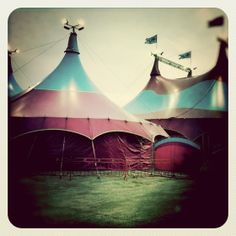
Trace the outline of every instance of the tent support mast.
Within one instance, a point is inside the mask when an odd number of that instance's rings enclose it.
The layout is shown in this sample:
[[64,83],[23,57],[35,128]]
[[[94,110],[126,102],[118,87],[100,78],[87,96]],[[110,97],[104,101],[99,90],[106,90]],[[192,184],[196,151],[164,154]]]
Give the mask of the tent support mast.
[[63,164],[64,155],[65,145],[65,136],[64,134],[63,140],[62,149],[62,153],[60,165],[60,180],[62,178],[63,172],[62,174]]
[[97,160],[95,147],[93,139],[91,140],[92,146],[93,154],[95,162],[94,163],[96,170],[97,177],[99,178],[100,176],[98,172],[97,165]]
[[154,152],[154,143],[155,143],[153,139],[152,142],[151,146],[152,144],[151,149],[151,153],[152,167],[151,169],[152,173],[150,174],[154,174],[155,170],[155,161],[154,157],[155,159]]
[[34,138],[28,153],[27,158],[29,160],[31,156],[33,149],[38,137],[37,133]]
[[[119,145],[123,155],[124,161],[124,180],[127,181],[128,177],[128,172],[130,168],[128,161],[124,152],[124,151],[120,145],[120,141],[119,144]],[[121,139],[119,135],[118,134],[118,139]]]
[[27,157],[27,161],[29,161],[31,157],[33,149],[37,140],[38,136],[37,132],[30,147]]

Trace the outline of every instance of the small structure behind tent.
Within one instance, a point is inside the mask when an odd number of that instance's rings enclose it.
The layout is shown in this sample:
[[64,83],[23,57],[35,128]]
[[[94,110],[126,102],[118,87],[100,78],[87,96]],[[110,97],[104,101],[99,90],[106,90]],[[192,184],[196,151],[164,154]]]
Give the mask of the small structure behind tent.
[[160,141],[155,143],[154,147],[155,153],[155,169],[161,171],[180,172],[190,174],[192,174],[199,170],[202,161],[201,158],[201,151],[199,145],[198,145],[187,139],[178,137],[173,137],[171,138],[165,138]]

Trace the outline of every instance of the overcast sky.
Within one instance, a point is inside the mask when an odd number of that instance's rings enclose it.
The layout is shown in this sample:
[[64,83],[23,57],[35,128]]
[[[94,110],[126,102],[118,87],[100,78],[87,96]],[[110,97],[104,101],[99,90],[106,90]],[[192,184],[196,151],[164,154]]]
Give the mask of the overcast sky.
[[[221,27],[207,28],[207,21],[224,14],[221,10],[212,8],[192,9],[177,8],[169,9],[160,8],[140,9],[101,9],[97,8],[85,9],[74,8],[60,9],[53,8],[47,9],[34,8],[36,9],[19,9],[13,12],[9,18],[9,49],[19,48],[21,53],[13,55],[13,65],[16,79],[21,86],[25,88],[45,78],[58,64],[64,55],[64,50],[66,49],[69,32],[63,28],[62,19],[67,18],[71,24],[84,23],[85,29],[79,32],[78,36],[81,61],[91,79],[108,97],[119,105],[123,105],[132,99],[145,86],[148,81],[153,62],[152,52],[164,52],[164,57],[190,67],[190,59],[178,60],[178,54],[191,50],[192,54],[191,66],[197,68],[193,75],[203,74],[214,66],[219,48],[219,44],[216,40],[217,36],[227,38],[227,19],[225,15],[225,25]],[[162,63],[160,67],[162,75],[168,78],[185,77],[186,73],[173,68]],[[158,34],[157,50],[155,45],[144,44],[146,38]]]

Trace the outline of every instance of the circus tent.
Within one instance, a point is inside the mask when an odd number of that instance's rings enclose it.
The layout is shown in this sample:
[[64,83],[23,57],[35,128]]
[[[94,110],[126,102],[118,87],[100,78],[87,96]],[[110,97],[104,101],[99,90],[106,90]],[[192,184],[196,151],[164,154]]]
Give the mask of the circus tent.
[[199,76],[189,76],[184,78],[172,79],[165,78],[160,74],[158,56],[155,56],[154,64],[150,75],[150,79],[144,89],[129,103],[125,107],[125,109],[141,118],[153,121],[158,124],[162,124],[165,129],[177,132],[192,140],[196,140],[201,133],[205,131],[207,125],[201,124],[204,117],[204,121],[214,118],[218,120],[227,116],[228,104],[227,100],[228,98],[228,60],[226,52],[227,44],[224,40],[218,39],[220,44],[219,52],[216,64],[211,70],[204,74]]
[[79,53],[77,42],[77,35],[74,28],[70,35],[67,47],[65,51],[65,55],[54,71],[50,74],[39,84],[26,93],[22,94],[15,99],[10,104],[9,129],[10,142],[9,146],[10,160],[20,165],[13,164],[18,168],[28,171],[36,170],[55,171],[79,170],[122,169],[149,169],[152,164],[152,142],[156,136],[169,136],[160,126],[152,123],[135,117],[118,107],[102,94],[95,84],[91,81],[84,70],[79,57]]
[[132,101],[125,106],[126,110],[139,117],[153,122],[162,126],[172,138],[167,138],[164,142],[163,140],[155,142],[155,164],[158,169],[167,170],[192,170],[199,166],[200,161],[207,157],[224,157],[227,155],[228,125],[228,60],[226,49],[228,45],[224,40],[218,39],[220,44],[218,57],[215,66],[205,74],[198,76],[189,75],[185,78],[180,78],[171,80],[163,77],[160,72],[159,67],[159,57],[155,54],[154,64],[150,76],[151,77],[146,86]]

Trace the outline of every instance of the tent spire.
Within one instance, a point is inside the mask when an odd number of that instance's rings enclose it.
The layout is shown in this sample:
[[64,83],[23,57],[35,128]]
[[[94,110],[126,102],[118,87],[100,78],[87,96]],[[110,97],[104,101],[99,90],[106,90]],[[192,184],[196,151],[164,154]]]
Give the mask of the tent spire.
[[189,78],[192,77],[192,71],[193,70],[189,69],[187,77]]
[[19,53],[19,51],[20,50],[16,49],[13,51],[8,50],[8,96],[11,97],[15,96],[21,92],[23,91],[21,87],[18,84],[13,74],[12,63],[11,56],[16,53]]
[[12,52],[11,54],[11,51],[8,51],[8,78],[11,73],[12,75],[13,70],[12,69],[11,56]]
[[217,73],[220,75],[225,82],[228,82],[228,58],[226,53],[227,47],[228,49],[228,44],[227,40],[224,40],[220,38],[217,38],[220,44],[220,47],[218,56],[215,68],[216,68]]
[[18,51],[20,50],[16,49],[13,51],[8,50],[8,76],[13,73],[12,65],[11,60],[12,53],[13,54],[20,52]]
[[155,54],[152,55],[155,57],[155,58],[152,70],[150,74],[151,77],[154,77],[160,75],[159,66],[159,57]]
[[70,35],[67,48],[65,51],[65,53],[73,53],[80,54],[78,49],[77,38],[76,30],[80,31],[84,29],[84,27],[79,24],[75,25],[73,25],[69,24],[68,20],[66,20],[66,23],[64,25],[64,29],[68,30],[72,30],[72,33],[71,31]]
[[80,54],[78,49],[77,38],[77,34],[75,32],[71,32],[68,42],[68,45],[65,51],[65,53],[73,53]]

